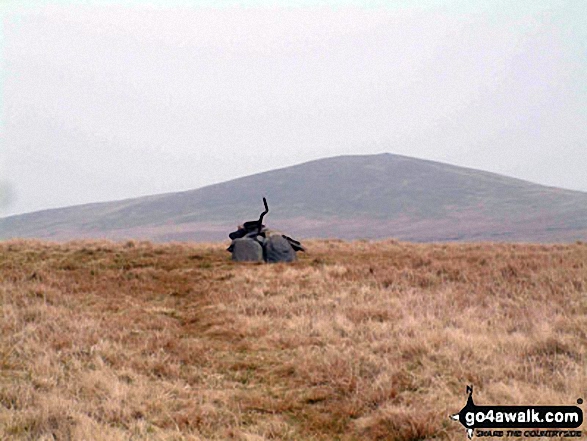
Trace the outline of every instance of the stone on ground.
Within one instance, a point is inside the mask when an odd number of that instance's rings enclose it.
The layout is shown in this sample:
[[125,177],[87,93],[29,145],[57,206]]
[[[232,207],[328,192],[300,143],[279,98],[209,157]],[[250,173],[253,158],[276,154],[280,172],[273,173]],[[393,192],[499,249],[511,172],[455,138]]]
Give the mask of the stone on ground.
[[263,261],[263,249],[261,245],[255,240],[248,238],[238,238],[233,240],[232,245],[232,261],[247,262],[245,261],[254,262],[259,262]]
[[268,263],[285,262],[291,262],[296,260],[296,255],[294,250],[288,241],[282,236],[272,235],[266,240],[265,247],[265,259]]

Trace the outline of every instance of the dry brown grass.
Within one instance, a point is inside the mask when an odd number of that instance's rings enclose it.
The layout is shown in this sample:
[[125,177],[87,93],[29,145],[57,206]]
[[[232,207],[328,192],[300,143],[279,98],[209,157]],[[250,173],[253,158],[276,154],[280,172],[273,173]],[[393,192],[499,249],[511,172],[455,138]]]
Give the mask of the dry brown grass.
[[223,244],[153,244],[146,242],[74,242],[59,244],[30,241],[0,242],[0,439],[60,440],[179,439],[386,440],[465,439],[463,428],[447,418],[465,404],[465,384],[474,384],[478,404],[574,404],[577,397],[587,398],[587,244],[564,245],[464,244],[416,245],[392,241],[366,242],[315,241],[306,243],[310,251],[292,265],[233,264]]

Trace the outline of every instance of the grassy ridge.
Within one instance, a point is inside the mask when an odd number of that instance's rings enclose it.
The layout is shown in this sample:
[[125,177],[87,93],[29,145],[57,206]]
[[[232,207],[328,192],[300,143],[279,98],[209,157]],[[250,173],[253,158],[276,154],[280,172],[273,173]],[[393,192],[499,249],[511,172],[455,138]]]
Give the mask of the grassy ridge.
[[474,384],[477,404],[575,404],[575,399],[587,396],[587,245],[470,244],[416,245],[393,241],[365,242],[316,241],[307,243],[309,252],[292,265],[233,264],[221,244],[152,244],[148,242],[117,243],[100,241],[58,244],[30,241],[12,241],[0,243],[0,439],[210,439],[371,440],[464,439],[464,430],[447,417],[465,404],[465,384]]
[[334,157],[311,161],[298,165],[256,174],[193,190],[123,200],[47,210],[0,219],[0,239],[21,238],[39,238],[64,241],[74,238],[145,239],[157,241],[208,241],[223,240],[236,223],[256,219],[263,208],[261,197],[266,196],[270,206],[269,225],[299,238],[335,238],[358,239],[393,238],[417,242],[450,241],[568,242],[587,239],[587,193],[547,187],[491,173],[398,155],[381,154]]

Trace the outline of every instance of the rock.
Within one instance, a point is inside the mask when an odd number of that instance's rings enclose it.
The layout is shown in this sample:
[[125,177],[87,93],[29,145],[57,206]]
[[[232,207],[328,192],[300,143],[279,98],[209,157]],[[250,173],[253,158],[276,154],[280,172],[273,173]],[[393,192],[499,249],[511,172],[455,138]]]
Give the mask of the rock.
[[281,236],[287,240],[294,250],[295,251],[305,251],[305,249],[301,244],[300,242],[286,235],[279,231],[275,230],[267,229],[263,229],[263,233],[267,239],[268,238],[274,236]]
[[234,239],[231,245],[232,251],[232,260],[242,262],[248,261],[249,262],[263,262],[263,249],[260,243],[254,239],[246,238],[238,238]]
[[272,235],[266,239],[265,246],[265,261],[269,263],[284,262],[291,262],[296,260],[296,253],[286,238],[276,235]]
[[265,197],[263,200],[265,210],[260,215],[259,219],[255,221],[248,221],[238,226],[236,231],[229,233],[229,237],[233,241],[226,251],[232,252],[232,261],[252,261],[256,262],[264,260],[269,263],[280,262],[291,262],[296,260],[296,251],[305,251],[301,243],[277,231],[268,229],[263,223],[263,218],[270,211]]

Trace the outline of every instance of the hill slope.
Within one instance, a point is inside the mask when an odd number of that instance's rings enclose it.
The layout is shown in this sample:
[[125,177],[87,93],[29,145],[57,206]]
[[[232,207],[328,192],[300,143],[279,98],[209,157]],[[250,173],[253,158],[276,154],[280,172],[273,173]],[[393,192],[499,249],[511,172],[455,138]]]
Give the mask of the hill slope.
[[587,193],[547,187],[491,173],[430,161],[389,154],[361,156],[343,156],[312,161],[294,166],[257,174],[194,190],[112,202],[91,204],[43,211],[0,219],[0,238],[29,237],[64,239],[77,237],[144,238],[159,240],[222,240],[240,221],[256,219],[262,208],[261,197],[266,195],[271,210],[265,221],[270,227],[281,228],[298,237],[380,238],[387,237],[418,241],[469,240],[563,241],[587,238]]

